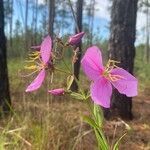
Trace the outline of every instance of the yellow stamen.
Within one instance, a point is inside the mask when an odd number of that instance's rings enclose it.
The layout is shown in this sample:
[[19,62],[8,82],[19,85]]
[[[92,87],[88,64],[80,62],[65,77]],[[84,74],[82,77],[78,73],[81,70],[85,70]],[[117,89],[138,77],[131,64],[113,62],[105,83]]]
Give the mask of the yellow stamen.
[[25,69],[32,70],[37,69],[37,66],[36,65],[32,65],[30,66],[24,66]]
[[27,77],[33,75],[35,73],[40,71],[40,70],[48,68],[48,64],[46,64],[41,60],[41,56],[39,51],[34,51],[36,52],[33,52],[29,54],[27,55],[29,55],[29,59],[25,61],[27,64],[27,65],[23,67],[28,70],[32,70],[32,72],[28,74],[20,74],[20,76],[25,77]]
[[115,75],[109,74],[108,77],[108,79],[114,82],[120,80],[120,79],[124,79],[125,78],[119,75]]
[[39,56],[34,56],[36,57],[29,57],[30,60],[34,60],[39,59]]
[[35,61],[33,60],[25,60],[26,63],[33,63]]
[[40,52],[38,51],[34,51],[36,52],[33,52],[27,55],[32,56],[39,56],[40,54]]
[[23,67],[28,70],[33,70],[33,73],[32,71],[31,75],[36,72],[42,70],[40,69],[46,68],[47,64],[46,66],[41,60],[40,56],[40,52],[38,51],[34,51],[36,52],[33,52],[27,55],[29,55],[29,60],[24,61],[27,63],[30,63],[30,65],[27,65]]
[[106,65],[105,69],[102,75],[107,79],[114,82],[120,80],[120,79],[124,79],[125,78],[119,75],[115,75],[111,74],[111,70],[118,67],[116,64],[117,63],[121,63],[118,61],[111,60],[109,59],[107,64]]

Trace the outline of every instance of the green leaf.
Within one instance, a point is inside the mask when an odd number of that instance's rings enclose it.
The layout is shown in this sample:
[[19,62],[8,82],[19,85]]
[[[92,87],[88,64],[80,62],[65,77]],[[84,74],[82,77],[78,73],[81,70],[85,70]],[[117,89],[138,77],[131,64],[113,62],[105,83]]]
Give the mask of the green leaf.
[[5,150],[4,145],[5,147],[5,136],[4,138],[1,134],[0,139],[0,150]]
[[[100,144],[101,146],[103,144],[102,150],[106,150],[104,149],[108,150],[108,146],[107,141],[104,134],[102,130],[103,120],[104,120],[103,113],[103,112],[100,106],[95,104],[94,103],[93,112],[94,118],[97,125],[98,127],[96,132],[95,130],[95,134],[98,134],[96,136],[100,135],[99,136],[99,140],[102,140],[97,142]],[[98,141],[98,138],[97,139]]]
[[98,145],[98,149],[101,150],[108,150],[108,146],[105,142],[103,138],[97,129],[95,127],[94,132],[95,130],[95,135],[97,139]]
[[73,82],[74,78],[74,76],[73,75],[69,75],[67,78],[67,90],[69,90]]
[[85,99],[84,95],[80,94],[81,93],[72,92],[71,95],[72,96],[76,99],[83,100]]
[[84,95],[84,99],[87,100],[90,96],[90,92],[88,91],[84,92],[86,91],[83,92],[82,90],[82,94]]
[[98,126],[102,127],[102,124],[104,119],[102,109],[99,107],[101,106],[99,106],[95,104],[94,103],[94,108],[93,112],[95,117],[95,121],[97,122]]
[[83,120],[91,126],[91,127],[96,128],[98,127],[94,120],[88,116],[83,116]]
[[113,147],[113,150],[118,150],[119,149],[119,145],[121,141],[127,134],[128,133],[124,133],[115,143]]

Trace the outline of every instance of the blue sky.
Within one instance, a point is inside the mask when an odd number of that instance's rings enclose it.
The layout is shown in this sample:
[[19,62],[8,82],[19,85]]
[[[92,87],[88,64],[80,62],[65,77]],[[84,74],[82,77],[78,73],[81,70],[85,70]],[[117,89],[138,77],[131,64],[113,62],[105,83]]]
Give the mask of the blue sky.
[[[98,34],[104,39],[109,37],[109,28],[110,16],[110,12],[109,7],[110,9],[111,4],[109,0],[96,0],[96,2],[95,9],[96,7],[94,22],[94,32],[97,32],[97,28],[101,29],[100,30],[100,33],[96,33]],[[24,24],[24,20],[25,4],[25,0],[14,0],[14,23],[17,19],[22,22],[22,27]],[[137,38],[136,43],[143,43],[145,41],[144,34],[145,34],[142,29],[144,27],[145,23],[145,15],[143,13],[139,12],[138,11],[137,24]],[[30,6],[28,21],[29,25],[31,24],[32,18],[32,9]],[[42,15],[38,14],[38,19],[39,17],[38,23],[41,20],[41,16]],[[43,0],[38,0],[38,3],[41,4],[43,3]],[[71,25],[71,28],[73,34],[73,25]],[[73,24],[72,21],[71,23]],[[66,32],[68,32],[67,30]]]
[[[95,28],[94,32],[96,32],[99,27],[100,31],[100,36],[102,36],[104,38],[108,38],[109,32],[108,25],[109,25],[108,21],[109,22],[107,18],[103,18],[100,16],[95,16],[94,21],[94,30]],[[25,16],[24,18],[25,14],[24,16],[25,9],[25,5],[24,0],[20,1],[21,0],[16,0],[14,3],[14,23],[18,18],[19,22],[20,20],[23,26],[24,24],[24,20]],[[29,25],[31,24],[32,18],[32,9],[30,6],[28,21]],[[40,22],[41,17],[39,13],[39,17],[38,18]],[[39,3],[42,3],[42,0],[39,0]],[[72,28],[72,32],[74,32],[73,27]]]

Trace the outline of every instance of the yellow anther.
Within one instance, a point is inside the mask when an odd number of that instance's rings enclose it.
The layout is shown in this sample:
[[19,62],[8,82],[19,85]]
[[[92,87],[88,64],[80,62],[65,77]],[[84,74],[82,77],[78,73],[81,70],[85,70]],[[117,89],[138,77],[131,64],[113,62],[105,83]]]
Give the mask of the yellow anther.
[[40,56],[40,52],[39,51],[33,52],[29,54],[27,55],[29,55],[29,59],[24,62],[28,63],[29,64],[23,67],[28,70],[32,70],[33,71],[29,74],[25,75],[22,76],[29,76],[41,70],[42,69],[44,69],[48,67],[47,64],[43,64],[45,63],[41,60]]
[[119,63],[121,62],[109,59],[109,62],[112,63]]
[[108,76],[106,76],[107,79],[114,82],[120,80],[120,79],[124,79],[124,77],[119,75],[116,75],[108,74]]
[[32,57],[30,55],[29,59],[34,60],[39,59],[39,54],[38,56]]
[[106,72],[110,72],[113,68],[117,68],[118,66],[114,64],[119,63],[121,62],[109,59],[107,64],[106,65],[105,70]]
[[37,66],[36,65],[32,65],[30,66],[26,66],[23,68],[30,70],[38,69],[37,68]]
[[40,54],[41,53],[37,51],[35,52],[33,52],[27,55],[31,56],[39,56]]
[[120,79],[124,79],[125,78],[119,75],[115,75],[111,74],[111,70],[118,67],[118,66],[114,64],[119,63],[121,63],[119,61],[111,60],[109,59],[107,64],[106,65],[105,69],[102,75],[107,79],[114,82],[120,80]]
[[35,61],[33,60],[25,60],[26,63],[33,63]]

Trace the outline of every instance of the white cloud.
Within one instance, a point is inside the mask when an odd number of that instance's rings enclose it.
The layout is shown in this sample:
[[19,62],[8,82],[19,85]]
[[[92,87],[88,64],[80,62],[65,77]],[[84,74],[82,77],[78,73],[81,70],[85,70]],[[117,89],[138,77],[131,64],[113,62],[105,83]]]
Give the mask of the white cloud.
[[146,24],[146,15],[142,12],[139,11],[137,14],[137,22],[136,26],[137,32],[137,36],[136,43],[144,43],[145,41],[145,32],[144,28]]
[[[97,17],[105,19],[108,21],[110,21],[110,15],[111,11],[110,10],[111,2],[108,0],[96,0],[96,3],[95,8],[99,10],[95,11],[95,17]],[[143,29],[146,23],[146,17],[144,13],[140,11],[138,11],[137,16],[137,22],[136,26],[137,32],[137,36],[136,43],[143,43],[145,40],[145,31],[144,33]]]
[[38,4],[44,4],[44,1],[46,0],[38,0]]
[[[96,9],[95,12],[95,17],[103,19],[107,19],[105,20],[110,21],[110,17],[111,9],[110,11],[111,2],[108,0],[96,0],[95,9]],[[136,42],[138,43],[142,43],[145,39],[144,40],[145,35],[144,37],[145,32],[144,34],[143,29],[146,23],[145,22],[146,18],[144,13],[139,11],[138,10],[137,17],[137,23],[136,27],[137,31],[137,38]],[[39,5],[40,4],[43,4],[45,0],[38,0]],[[71,0],[74,1],[76,0]]]
[[95,12],[95,16],[98,17],[105,19],[109,21],[110,19],[110,9],[109,9],[111,4],[112,3],[107,0],[96,0],[96,6],[95,4],[96,11]]
[[136,27],[137,25],[137,30],[141,30],[146,24],[146,15],[142,12],[138,12],[137,15],[137,23]]

